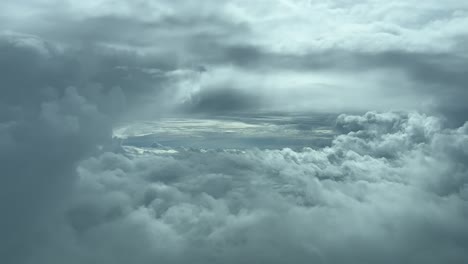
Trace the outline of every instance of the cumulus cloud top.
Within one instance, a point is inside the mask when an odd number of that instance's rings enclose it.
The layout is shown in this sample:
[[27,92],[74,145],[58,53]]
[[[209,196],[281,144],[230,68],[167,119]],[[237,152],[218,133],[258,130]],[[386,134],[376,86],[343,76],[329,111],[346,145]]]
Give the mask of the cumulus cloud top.
[[[130,262],[149,263],[156,261],[164,263],[208,262],[223,263],[282,263],[292,261],[296,263],[356,263],[369,262],[392,263],[438,263],[450,260],[454,263],[463,263],[468,258],[466,251],[468,230],[465,225],[467,209],[467,158],[468,130],[466,125],[457,129],[442,129],[438,119],[414,113],[369,113],[362,116],[340,116],[336,124],[346,132],[336,138],[330,146],[322,149],[306,148],[301,151],[284,150],[208,151],[185,150],[167,156],[150,153],[134,155],[130,152],[122,154],[105,153],[81,162],[78,167],[78,184],[68,208],[63,228],[66,235],[58,241],[75,259],[67,263],[126,263]],[[43,260],[69,258],[53,251],[42,256]]]
[[[168,156],[148,152],[142,155],[105,153],[81,162],[78,168],[78,186],[67,212],[66,227],[68,231],[67,250],[81,252],[75,263],[92,263],[96,262],[123,263],[131,262],[150,263],[157,261],[164,263],[208,262],[223,263],[282,263],[292,261],[296,263],[358,263],[366,262],[393,263],[438,263],[446,261],[462,263],[468,259],[466,252],[468,230],[466,226],[467,200],[467,158],[468,130],[466,125],[457,129],[442,129],[438,119],[415,113],[369,113],[362,116],[340,115],[336,125],[345,132],[336,138],[330,146],[322,149],[305,148],[301,151],[284,150],[208,151],[185,150]],[[49,252],[54,258],[57,252]]]

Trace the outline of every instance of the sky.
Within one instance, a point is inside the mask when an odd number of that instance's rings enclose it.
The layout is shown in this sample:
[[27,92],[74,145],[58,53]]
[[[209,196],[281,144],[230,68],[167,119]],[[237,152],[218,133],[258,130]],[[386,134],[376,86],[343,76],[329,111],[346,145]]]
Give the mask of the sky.
[[221,263],[411,263],[468,263],[468,76],[468,2],[460,0],[435,1],[397,0],[323,0],[228,1],[150,0],[21,0],[0,2],[0,263],[28,264]]

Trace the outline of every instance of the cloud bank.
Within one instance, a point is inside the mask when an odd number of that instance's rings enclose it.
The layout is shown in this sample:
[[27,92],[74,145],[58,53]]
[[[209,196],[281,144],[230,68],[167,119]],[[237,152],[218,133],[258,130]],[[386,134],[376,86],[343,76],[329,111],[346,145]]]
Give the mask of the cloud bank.
[[[20,0],[0,2],[0,211],[0,262],[20,264],[87,263],[373,263],[466,263],[468,242],[467,217],[468,142],[467,107],[467,4],[462,1],[363,1],[359,3],[338,0],[324,1],[206,1],[200,4],[189,1],[90,1]],[[246,112],[256,117],[265,111],[278,112],[286,116],[294,112],[361,113],[339,115],[336,121],[336,136],[328,147],[307,146],[303,149],[227,149],[181,148],[162,151],[120,145],[112,138],[114,129],[122,123],[175,115],[193,118],[200,115],[209,118]],[[295,125],[306,130],[310,126],[299,121]]]
[[112,263],[207,263],[283,263],[287,262],[302,263],[396,263],[464,263],[467,259],[468,229],[466,225],[468,206],[468,168],[466,162],[468,155],[468,124],[456,129],[444,129],[437,118],[414,113],[378,113],[370,112],[362,116],[342,115],[337,119],[337,129],[342,132],[329,147],[321,149],[304,148],[301,152],[289,149],[275,150],[188,150],[170,154],[155,154],[150,151],[136,154],[129,149],[122,154],[107,152],[85,160],[78,165],[78,179],[62,223],[63,233],[41,248],[35,263]]
[[[171,86],[163,99],[155,102],[153,106],[170,101],[169,106],[185,113],[203,113],[253,111],[319,111],[328,112],[412,110],[442,114],[453,121],[454,126],[461,126],[466,119],[466,69],[468,65],[466,50],[468,5],[462,1],[455,0],[442,3],[438,1],[364,1],[357,3],[336,0],[320,1],[287,0],[273,2],[236,0],[225,2],[211,1],[195,4],[190,1],[75,1],[35,0],[2,3],[2,31],[26,33],[59,45],[83,51],[75,55],[80,57],[91,51],[99,58],[103,53],[120,55],[95,66],[94,55],[83,56],[86,63],[102,72],[92,81],[120,86],[136,86],[150,88]],[[149,107],[142,113],[159,111],[158,107]],[[119,66],[120,72],[111,68]],[[166,82],[170,75],[170,85]]]

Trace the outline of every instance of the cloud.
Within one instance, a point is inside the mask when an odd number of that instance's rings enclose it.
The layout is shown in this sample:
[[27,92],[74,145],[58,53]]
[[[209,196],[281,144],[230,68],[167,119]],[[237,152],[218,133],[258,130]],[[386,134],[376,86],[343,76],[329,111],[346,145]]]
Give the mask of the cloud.
[[255,95],[244,92],[234,88],[214,88],[212,89],[205,89],[195,94],[188,100],[183,103],[185,105],[181,108],[186,108],[188,112],[222,113],[226,111],[234,112],[233,111],[245,112],[252,109],[261,109],[261,98],[255,98]]
[[[100,72],[88,78],[103,85],[120,86],[138,86],[136,94],[149,94],[154,87],[165,87],[167,93],[162,96],[151,96],[154,106],[166,104],[165,108],[187,107],[187,103],[206,112],[234,112],[246,107],[241,104],[226,104],[223,100],[225,93],[233,94],[257,110],[286,111],[319,111],[332,112],[380,110],[416,110],[444,114],[457,127],[465,121],[466,81],[464,69],[467,63],[463,45],[465,36],[467,4],[455,0],[443,5],[436,1],[419,2],[394,0],[390,1],[366,1],[357,4],[344,1],[328,1],[324,3],[305,1],[282,1],[275,3],[254,3],[242,0],[225,2],[210,1],[195,5],[189,1],[159,1],[154,3],[143,1],[121,1],[117,3],[106,1],[58,2],[37,0],[27,7],[23,1],[1,4],[8,13],[3,24],[5,29],[32,34],[78,50],[74,56],[83,57],[79,63],[98,68]],[[183,79],[185,89],[168,82],[164,74],[149,74],[147,70],[166,72],[199,67],[206,69],[208,73],[203,82],[196,79]],[[109,57],[97,65],[93,58],[102,56],[104,52]],[[137,114],[159,111],[150,107]],[[25,23],[25,14],[36,23]],[[74,74],[57,79],[71,80]],[[169,100],[173,89],[176,100]],[[191,102],[186,98],[201,98]]]
[[[259,263],[346,263],[466,263],[467,164],[466,83],[466,46],[467,4],[461,1],[364,1],[360,3],[345,1],[207,1],[201,4],[190,1],[18,1],[1,1],[0,70],[0,235],[0,263],[187,263]],[[338,135],[330,146],[318,149],[242,150],[169,149],[162,154],[152,150],[124,148],[112,141],[112,129],[121,122],[174,114],[230,115],[241,110],[257,114],[264,110],[286,113],[297,111],[347,112],[380,110],[385,113],[368,112],[362,115],[340,115],[337,120]]]
[[[380,113],[370,112],[362,116],[341,115],[337,120],[337,126],[342,132],[329,147],[318,149],[305,148],[301,151],[284,150],[208,150],[204,151],[188,150],[169,155],[104,153],[81,162],[78,167],[78,179],[64,224],[67,238],[56,241],[70,252],[80,252],[64,258],[80,263],[126,263],[130,260],[148,264],[157,261],[164,263],[203,263],[209,261],[220,263],[257,262],[280,263],[292,260],[296,263],[354,263],[371,262],[438,263],[448,261],[462,264],[468,257],[464,249],[467,245],[466,212],[468,170],[467,163],[467,124],[455,130],[443,128],[437,118],[414,113]],[[57,252],[51,250],[40,259],[45,263],[57,257]]]
[[5,214],[0,221],[0,226],[4,239],[2,243],[2,261],[21,263],[28,257],[27,253],[45,238],[48,234],[42,232],[41,228],[48,223],[48,218],[56,215],[63,202],[62,197],[70,190],[74,180],[74,167],[79,159],[95,151],[96,145],[105,143],[110,132],[110,126],[106,118],[91,104],[74,89],[66,89],[64,95],[60,98],[38,102],[37,109],[34,104],[27,108],[14,109],[18,116],[4,124],[0,132],[2,139],[0,155],[2,172],[1,185],[1,207]]
[[[467,3],[454,0],[443,4],[436,0],[427,1],[423,4],[416,0],[406,1],[399,0],[385,1],[365,1],[358,3],[336,0],[323,2],[290,0],[271,3],[267,1],[252,2],[244,0],[235,0],[227,2],[207,1],[202,4],[194,4],[190,1],[159,1],[155,2],[139,1],[77,1],[36,0],[27,2],[2,3],[2,9],[7,11],[3,20],[5,27],[11,30],[33,33],[56,39],[84,39],[124,45],[151,46],[173,40],[170,44],[183,48],[177,40],[186,40],[196,35],[212,36],[216,40],[226,43],[260,46],[270,51],[283,51],[301,54],[310,50],[335,48],[348,50],[373,51],[399,50],[424,52],[431,51],[451,51],[458,36],[465,35]],[[30,18],[38,23],[25,23],[24,18]],[[67,33],[67,28],[76,34]],[[164,44],[164,49],[170,47]]]
[[[1,247],[2,263],[28,263],[39,245],[50,239],[50,230],[61,217],[68,195],[76,181],[76,165],[80,160],[111,146],[112,124],[121,119],[123,111],[128,111],[140,102],[142,92],[149,93],[142,77],[139,83],[129,81],[132,85],[127,85],[123,82],[118,82],[121,86],[113,85],[111,81],[118,81],[113,77],[106,77],[103,71],[108,69],[105,65],[117,71],[117,66],[132,65],[131,56],[102,49],[97,54],[92,50],[77,51],[70,49],[64,49],[36,36],[16,33],[8,33],[0,36],[0,53],[3,59],[0,63],[0,85],[1,89],[0,104],[0,165],[2,172],[0,187],[1,198],[0,203],[4,215],[0,221],[0,231],[4,238],[0,243]],[[151,88],[153,93],[159,90]]]

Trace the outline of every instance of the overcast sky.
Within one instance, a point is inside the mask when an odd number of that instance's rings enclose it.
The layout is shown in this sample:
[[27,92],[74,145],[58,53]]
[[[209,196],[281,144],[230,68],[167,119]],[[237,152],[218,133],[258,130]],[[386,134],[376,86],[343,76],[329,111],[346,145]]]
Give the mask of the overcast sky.
[[[152,90],[171,90],[164,94],[165,107],[205,112],[259,109],[281,111],[316,111],[419,110],[461,115],[465,111],[467,72],[466,40],[468,24],[467,3],[459,0],[431,1],[291,1],[183,1],[83,1],[22,0],[1,2],[2,15],[0,19],[4,38],[22,42],[54,57],[66,54],[72,60],[80,59],[80,65],[86,65],[86,71],[93,80],[127,90],[135,90],[146,87]],[[169,78],[172,87],[158,83]],[[145,111],[157,111],[161,109],[145,109]],[[162,107],[160,102],[154,108]]]
[[245,0],[220,1],[158,0],[96,0],[90,1],[20,0],[0,2],[0,263],[25,264],[214,263],[468,263],[468,123],[468,1],[365,0],[361,1]]

